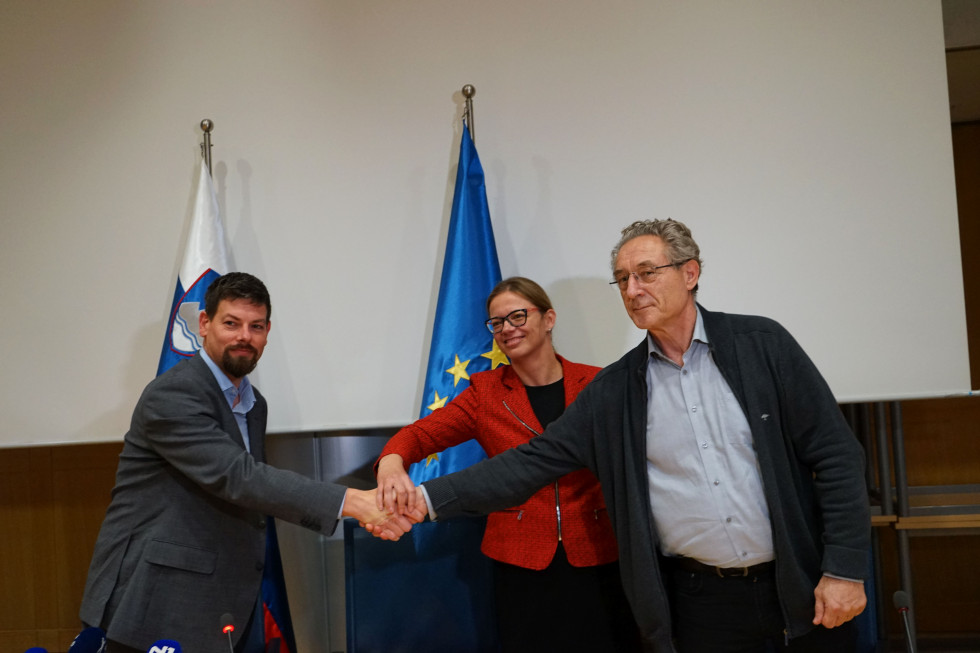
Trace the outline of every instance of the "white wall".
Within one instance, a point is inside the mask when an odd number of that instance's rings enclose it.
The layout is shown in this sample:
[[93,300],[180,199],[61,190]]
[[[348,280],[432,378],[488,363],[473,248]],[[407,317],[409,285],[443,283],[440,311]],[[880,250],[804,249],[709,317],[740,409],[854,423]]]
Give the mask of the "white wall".
[[766,314],[785,323],[811,354],[842,401],[925,396],[967,391],[969,380],[939,0],[684,2],[449,2],[240,1],[170,2],[7,0],[0,5],[0,294],[6,312],[0,387],[0,445],[120,439],[138,394],[155,370],[189,217],[203,117],[214,119],[215,180],[236,266],[266,280],[274,304],[272,340],[253,379],[270,400],[272,429],[282,431],[404,424],[417,415],[455,174],[462,84],[475,84],[476,131],[503,273],[528,275],[545,285],[558,309],[557,345],[571,359],[605,365],[641,339],[609,286],[608,253],[622,227],[636,219],[671,216],[691,225],[706,260],[700,298],[708,308]]

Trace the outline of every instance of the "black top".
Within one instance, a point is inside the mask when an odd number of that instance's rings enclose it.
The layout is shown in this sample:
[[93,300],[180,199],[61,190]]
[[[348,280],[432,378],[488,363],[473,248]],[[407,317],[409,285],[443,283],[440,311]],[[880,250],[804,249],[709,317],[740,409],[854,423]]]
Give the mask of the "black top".
[[564,379],[563,378],[551,384],[540,386],[525,386],[532,410],[544,429],[564,412],[565,406]]

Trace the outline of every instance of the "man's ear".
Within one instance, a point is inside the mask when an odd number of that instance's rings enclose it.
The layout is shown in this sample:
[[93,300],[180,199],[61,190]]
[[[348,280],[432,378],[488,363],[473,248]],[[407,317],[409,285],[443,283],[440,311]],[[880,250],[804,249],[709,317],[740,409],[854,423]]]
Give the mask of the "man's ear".
[[686,288],[690,291],[694,289],[698,284],[700,275],[700,265],[697,260],[692,259],[687,261],[682,265],[681,269],[684,276]]

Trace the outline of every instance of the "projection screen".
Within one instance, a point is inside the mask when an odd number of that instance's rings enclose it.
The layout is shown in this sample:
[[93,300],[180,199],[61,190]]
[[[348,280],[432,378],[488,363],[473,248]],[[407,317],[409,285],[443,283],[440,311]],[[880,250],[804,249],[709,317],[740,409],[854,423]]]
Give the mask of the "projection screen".
[[709,309],[767,315],[786,325],[812,357],[842,402],[939,396],[970,390],[940,2],[931,0],[688,2],[354,2],[302,0],[281,9],[262,2],[74,3],[18,1],[0,5],[0,166],[0,286],[7,317],[0,391],[0,447],[122,439],[139,392],[155,373],[192,203],[203,117],[214,120],[214,178],[234,265],[266,280],[274,299],[270,342],[253,380],[269,400],[272,432],[403,425],[417,417],[448,223],[459,141],[462,85],[475,85],[476,146],[482,159],[501,269],[540,281],[557,307],[556,348],[571,360],[608,365],[641,339],[610,285],[609,253],[622,227],[637,219],[673,217],[690,225],[706,259],[698,298]]

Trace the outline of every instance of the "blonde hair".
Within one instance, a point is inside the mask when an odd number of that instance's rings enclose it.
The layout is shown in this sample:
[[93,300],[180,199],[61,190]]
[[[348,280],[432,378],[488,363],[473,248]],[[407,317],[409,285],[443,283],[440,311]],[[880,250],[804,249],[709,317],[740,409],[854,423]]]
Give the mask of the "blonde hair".
[[520,295],[527,299],[543,313],[553,309],[551,301],[547,294],[541,286],[528,278],[516,276],[501,280],[489,294],[486,303],[488,316],[490,305],[496,297],[505,292],[512,292]]

